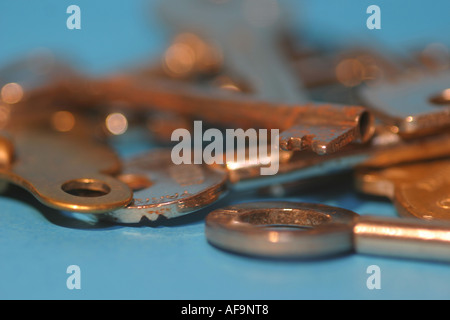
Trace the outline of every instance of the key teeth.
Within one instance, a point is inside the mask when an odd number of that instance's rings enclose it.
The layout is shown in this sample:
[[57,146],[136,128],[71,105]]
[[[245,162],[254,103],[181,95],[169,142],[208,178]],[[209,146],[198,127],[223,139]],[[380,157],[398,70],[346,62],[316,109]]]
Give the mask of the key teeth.
[[327,154],[329,151],[329,144],[323,141],[319,140],[314,140],[315,135],[307,135],[300,137],[292,137],[294,136],[284,137],[283,134],[280,138],[280,149],[284,151],[301,151],[309,149],[318,154],[321,155]]
[[311,146],[312,151],[319,155],[324,155],[328,153],[329,153],[329,145],[321,141],[314,141]]
[[304,149],[302,145],[302,138],[298,138],[290,137],[286,139],[286,138],[281,137],[280,140],[280,149],[284,151],[299,151]]
[[329,153],[329,148],[328,144],[321,141],[317,141],[306,143],[310,139],[294,138],[291,137],[286,140],[280,140],[280,149],[284,151],[301,151],[305,150],[310,149],[314,152],[319,155],[324,155]]

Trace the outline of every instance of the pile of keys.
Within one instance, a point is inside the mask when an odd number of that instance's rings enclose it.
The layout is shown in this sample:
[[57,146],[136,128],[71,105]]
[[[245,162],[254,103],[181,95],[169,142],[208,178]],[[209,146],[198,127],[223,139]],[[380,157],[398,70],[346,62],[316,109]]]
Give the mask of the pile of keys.
[[[325,183],[339,185],[336,173],[352,169],[357,192],[391,198],[401,218],[395,219],[361,216],[348,210],[317,204],[278,201],[245,203],[212,211],[206,218],[205,235],[212,245],[241,254],[277,258],[314,258],[351,252],[450,262],[450,55],[448,49],[433,43],[418,53],[403,57],[363,47],[325,49],[304,44],[287,31],[280,6],[260,6],[255,16],[251,1],[168,0],[163,3],[161,12],[176,34],[158,62],[102,78],[89,77],[56,60],[52,54],[42,54],[0,70],[1,180],[24,187],[44,204],[59,210],[93,214],[102,219],[122,224],[133,224],[191,214],[209,206],[230,192],[291,184]],[[271,176],[260,176],[260,169],[268,163],[259,159],[229,162],[223,165],[199,164],[174,164],[171,158],[171,133],[180,127],[192,132],[195,120],[201,120],[208,128],[279,129],[279,172]],[[121,159],[108,141],[117,135],[126,135],[131,128],[138,128],[161,146],[131,159]]]

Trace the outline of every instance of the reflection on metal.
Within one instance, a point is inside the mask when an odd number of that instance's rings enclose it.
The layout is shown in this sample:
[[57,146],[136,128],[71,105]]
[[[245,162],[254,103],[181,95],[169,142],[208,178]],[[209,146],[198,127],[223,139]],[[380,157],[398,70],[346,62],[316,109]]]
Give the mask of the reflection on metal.
[[115,135],[119,135],[123,134],[127,131],[128,127],[128,121],[126,117],[121,113],[112,113],[107,116],[107,117],[105,121],[106,127],[111,134]]
[[14,104],[19,102],[22,100],[24,93],[22,86],[20,84],[12,82],[13,83],[8,83],[4,85],[1,89],[0,93],[2,101],[5,103],[10,104]]

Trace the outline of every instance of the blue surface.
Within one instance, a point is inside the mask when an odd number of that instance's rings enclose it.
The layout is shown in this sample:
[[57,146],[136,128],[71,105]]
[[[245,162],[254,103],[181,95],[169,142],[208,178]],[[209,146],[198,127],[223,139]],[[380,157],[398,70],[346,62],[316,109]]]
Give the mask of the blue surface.
[[[205,241],[203,217],[213,208],[246,200],[257,200],[255,196],[243,194],[232,194],[214,206],[193,215],[159,225],[143,226],[121,226],[105,224],[46,208],[21,189],[13,187],[0,197],[0,299],[324,299],[450,299],[450,270],[449,265],[356,255],[349,255],[321,261],[274,261],[249,258],[231,254],[212,247]],[[83,70],[95,74],[107,73],[157,57],[168,41],[165,29],[143,1],[89,1],[85,0],[5,1],[0,1],[0,68],[36,48],[48,47],[67,57]],[[317,1],[284,1],[292,6],[291,12],[295,25],[316,40],[339,44],[355,39],[373,40],[395,49],[418,46],[434,41],[440,41],[450,46],[448,35],[450,24],[448,17],[450,6],[449,1],[434,1],[432,6],[422,1]],[[387,201],[355,194],[347,180],[340,185],[304,192],[289,200],[317,202],[340,206],[362,214],[396,215],[395,208]],[[149,148],[148,142],[129,136],[126,141],[114,143],[119,153],[126,157]],[[365,28],[365,9],[371,4],[378,4],[382,9],[382,30],[370,31]],[[71,4],[78,4],[82,11],[82,30],[70,31],[65,28],[66,8]],[[68,290],[66,286],[66,268],[73,263],[81,267],[81,290]],[[374,264],[381,268],[381,290],[367,290],[367,267]]]

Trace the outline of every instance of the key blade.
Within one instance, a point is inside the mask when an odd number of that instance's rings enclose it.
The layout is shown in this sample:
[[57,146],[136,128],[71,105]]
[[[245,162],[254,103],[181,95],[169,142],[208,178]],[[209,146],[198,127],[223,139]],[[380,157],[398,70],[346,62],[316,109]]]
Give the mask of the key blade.
[[322,155],[336,152],[349,143],[359,138],[359,132],[356,124],[344,126],[319,126],[297,125],[281,133],[280,138],[280,148],[287,151],[298,151],[310,149],[317,154]]
[[440,168],[444,160],[450,157],[450,134],[441,134],[441,135],[412,140],[400,141],[392,145],[385,150],[375,151],[373,155],[367,160],[357,166],[355,174],[355,184],[358,190],[364,193],[380,196],[384,196],[393,199],[397,185],[405,183],[412,183],[423,180],[432,174],[435,170]]
[[126,207],[111,211],[102,215],[103,219],[110,220],[121,223],[139,223],[143,221],[155,221],[161,218],[171,219],[195,212],[213,203],[226,194],[227,190],[227,175],[225,171],[213,169],[207,165],[185,164],[176,165],[172,162],[170,149],[157,149],[125,161],[123,171],[119,178],[134,190],[133,201]]
[[[126,100],[135,108],[153,108],[157,106],[185,116],[201,119],[211,124],[223,126],[230,125],[244,129],[253,128],[278,129],[283,132],[281,144],[287,150],[298,150],[313,149],[315,153],[323,154],[335,152],[352,141],[365,142],[371,138],[374,132],[373,118],[372,114],[362,107],[331,104],[317,104],[313,103],[299,104],[282,104],[265,101],[244,94],[227,92],[217,89],[205,89],[198,86],[186,84],[181,84],[168,80],[156,80],[144,82],[124,78],[116,80],[101,82],[96,85],[97,93],[103,92],[102,96],[107,100]],[[301,140],[301,144],[292,146],[288,142],[295,140]]]
[[281,149],[289,151],[297,151],[309,149],[320,155],[334,153],[353,141],[366,142],[371,138],[374,133],[374,119],[372,115],[363,108],[358,106],[324,105],[309,105],[306,108],[298,107],[296,117],[294,124],[280,134],[280,143]]
[[[299,150],[312,149],[315,153],[323,154],[335,152],[350,142],[367,142],[374,133],[373,116],[367,109],[360,106],[309,103],[301,104],[290,104],[270,102],[241,93],[230,93],[219,89],[205,88],[198,85],[182,84],[172,80],[154,79],[138,79],[126,76],[119,76],[111,79],[86,81],[82,84],[76,83],[72,86],[71,90],[67,90],[67,85],[63,83],[56,84],[59,88],[52,91],[58,92],[54,99],[60,102],[67,101],[72,103],[77,102],[90,108],[93,104],[88,101],[107,103],[105,102],[126,101],[128,107],[138,112],[153,110],[163,110],[194,119],[204,120],[210,124],[222,127],[241,128],[245,130],[250,128],[279,129],[282,133],[281,145],[287,150]],[[79,93],[83,91],[84,95],[80,98]],[[300,141],[299,144],[288,141]],[[43,95],[35,92],[38,97]]]

